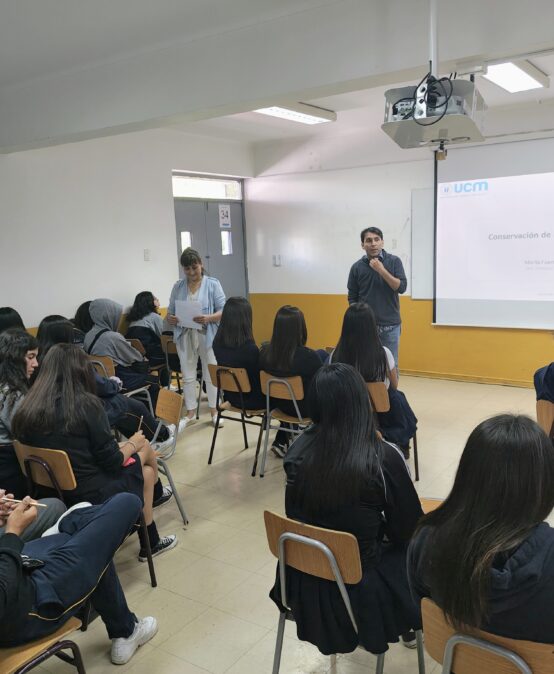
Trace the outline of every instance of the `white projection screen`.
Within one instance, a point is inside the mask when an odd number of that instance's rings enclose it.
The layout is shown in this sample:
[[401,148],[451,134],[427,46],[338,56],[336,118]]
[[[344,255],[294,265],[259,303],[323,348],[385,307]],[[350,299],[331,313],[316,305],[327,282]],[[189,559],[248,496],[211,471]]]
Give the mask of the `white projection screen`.
[[544,329],[554,329],[554,138],[450,150],[447,160],[438,162],[435,263],[435,324],[445,325]]

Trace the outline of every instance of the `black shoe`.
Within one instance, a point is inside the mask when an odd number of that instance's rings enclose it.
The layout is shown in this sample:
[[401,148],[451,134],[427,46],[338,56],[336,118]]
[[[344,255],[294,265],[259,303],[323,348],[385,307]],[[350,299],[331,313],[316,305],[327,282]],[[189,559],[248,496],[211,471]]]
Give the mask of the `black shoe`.
[[409,649],[413,649],[417,648],[416,636],[414,630],[409,632],[401,635],[401,641],[402,645]]
[[[157,544],[151,549],[152,557],[154,557],[161,554],[167,550],[171,549],[177,545],[177,537],[174,535],[171,535],[160,538]],[[147,562],[147,554],[146,549],[142,548],[141,547],[138,558],[138,561],[143,562]]]
[[285,457],[287,448],[279,443],[274,443],[270,448],[272,452],[277,458],[282,459]]
[[169,501],[173,496],[173,492],[171,486],[167,485],[163,487],[162,494],[159,498],[153,501],[153,509],[157,508],[163,505]]

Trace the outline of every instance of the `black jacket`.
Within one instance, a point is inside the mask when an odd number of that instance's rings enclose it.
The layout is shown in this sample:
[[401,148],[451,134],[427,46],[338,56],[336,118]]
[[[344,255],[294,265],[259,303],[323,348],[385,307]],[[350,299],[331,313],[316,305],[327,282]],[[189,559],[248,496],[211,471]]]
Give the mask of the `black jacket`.
[[22,540],[14,534],[4,534],[0,539],[0,645],[10,644],[20,634],[28,612],[32,609],[34,598],[34,588],[29,576],[23,569],[21,559],[21,553],[24,545]]
[[[505,637],[544,643],[554,644],[554,530],[546,523],[540,523],[521,545],[508,556],[498,557],[493,565],[491,575],[490,600],[490,619],[482,626],[483,630]],[[430,597],[440,606],[441,600],[433,589],[433,578],[427,555],[433,544],[432,527],[426,527],[421,530],[411,543],[408,556],[408,572],[412,594],[418,602],[424,597]]]

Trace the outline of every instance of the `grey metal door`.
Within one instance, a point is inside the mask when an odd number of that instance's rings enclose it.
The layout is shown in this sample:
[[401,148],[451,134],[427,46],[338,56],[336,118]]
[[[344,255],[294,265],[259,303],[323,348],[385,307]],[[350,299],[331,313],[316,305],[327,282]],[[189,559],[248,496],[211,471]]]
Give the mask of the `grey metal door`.
[[[184,247],[188,245],[198,251],[203,260],[206,273],[219,279],[227,296],[247,296],[247,274],[246,269],[242,202],[199,201],[187,199],[175,199],[175,210],[178,260]],[[182,277],[182,269],[179,272]]]

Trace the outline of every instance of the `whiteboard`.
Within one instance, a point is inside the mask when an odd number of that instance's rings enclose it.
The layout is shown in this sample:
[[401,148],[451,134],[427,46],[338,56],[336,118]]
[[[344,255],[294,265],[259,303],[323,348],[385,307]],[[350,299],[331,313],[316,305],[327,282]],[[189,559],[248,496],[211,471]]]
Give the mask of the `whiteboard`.
[[412,189],[411,194],[411,218],[412,224],[411,247],[411,294],[413,299],[433,299],[434,291],[434,189],[429,187],[424,189]]

